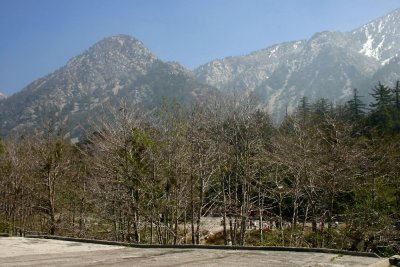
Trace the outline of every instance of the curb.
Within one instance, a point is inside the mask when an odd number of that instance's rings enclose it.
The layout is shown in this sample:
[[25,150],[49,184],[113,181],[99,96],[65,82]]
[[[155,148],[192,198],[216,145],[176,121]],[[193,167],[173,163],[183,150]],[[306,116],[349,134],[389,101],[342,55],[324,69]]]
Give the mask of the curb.
[[[240,250],[263,251],[279,251],[302,252],[313,252],[320,253],[337,254],[354,256],[369,257],[380,258],[377,254],[369,252],[361,252],[341,250],[334,249],[318,248],[293,247],[265,246],[246,246],[204,245],[176,245],[142,244],[112,241],[91,239],[77,238],[59,236],[39,235],[26,235],[25,238],[36,238],[49,239],[69,241],[89,243],[109,245],[113,245],[138,248],[163,248],[186,249],[201,249]],[[381,267],[380,265],[375,267]]]

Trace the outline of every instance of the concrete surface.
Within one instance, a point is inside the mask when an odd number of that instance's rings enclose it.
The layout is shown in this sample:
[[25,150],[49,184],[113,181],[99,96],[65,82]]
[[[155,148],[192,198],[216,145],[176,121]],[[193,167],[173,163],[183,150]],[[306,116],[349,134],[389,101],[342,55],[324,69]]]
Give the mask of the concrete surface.
[[88,266],[213,266],[273,266],[277,267],[300,266],[320,267],[363,266],[387,266],[385,261],[379,258],[308,252],[263,251],[196,249],[154,248],[134,248],[66,241],[45,239],[5,237],[0,239],[0,266]]

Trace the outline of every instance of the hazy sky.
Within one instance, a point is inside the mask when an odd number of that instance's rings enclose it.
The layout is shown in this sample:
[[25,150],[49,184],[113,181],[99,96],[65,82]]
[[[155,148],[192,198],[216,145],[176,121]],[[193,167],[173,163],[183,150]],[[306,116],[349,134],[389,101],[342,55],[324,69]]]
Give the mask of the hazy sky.
[[101,39],[117,34],[126,34],[131,35],[142,41],[152,52],[165,61],[177,61],[187,67],[192,69],[213,59],[236,55],[242,55],[281,42],[309,38],[316,32],[326,30],[349,31],[400,7],[400,0],[0,0],[0,91],[9,95],[20,90],[34,80],[52,72],[62,66],[71,58],[79,54]]

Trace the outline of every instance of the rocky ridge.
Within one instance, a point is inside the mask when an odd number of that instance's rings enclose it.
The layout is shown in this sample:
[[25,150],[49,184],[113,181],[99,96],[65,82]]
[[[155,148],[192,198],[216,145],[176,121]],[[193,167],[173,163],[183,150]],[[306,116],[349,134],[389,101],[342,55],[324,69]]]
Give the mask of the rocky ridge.
[[20,92],[0,102],[0,125],[2,135],[42,129],[49,119],[54,119],[60,123],[66,124],[71,131],[67,135],[78,136],[90,123],[95,115],[102,109],[119,104],[122,99],[133,104],[139,104],[143,107],[150,109],[160,105],[164,98],[172,98],[182,102],[187,102],[214,89],[208,86],[195,81],[190,73],[177,63],[165,63],[152,54],[141,42],[132,37],[124,35],[118,35],[101,40],[83,53],[72,59],[64,66],[58,70],[33,82]]
[[379,80],[387,83],[391,83],[400,78],[399,58],[400,44],[400,9],[349,32],[321,32],[316,34],[309,39],[274,45],[270,47],[247,55],[214,60],[194,70],[194,74],[198,81],[206,83],[216,87],[222,91],[235,90],[256,92],[268,111],[276,117],[282,117],[286,109],[290,112],[295,109],[301,97],[306,96],[312,101],[323,97],[337,103],[341,103],[350,97],[353,88],[358,88],[363,95],[368,96],[370,88]]

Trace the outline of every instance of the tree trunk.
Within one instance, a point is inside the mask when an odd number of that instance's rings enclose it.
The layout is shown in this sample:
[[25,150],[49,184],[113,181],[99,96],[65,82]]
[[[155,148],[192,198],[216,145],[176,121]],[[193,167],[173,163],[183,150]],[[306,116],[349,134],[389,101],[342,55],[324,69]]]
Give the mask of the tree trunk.
[[191,174],[191,183],[190,187],[191,195],[191,232],[192,244],[196,244],[195,235],[195,212],[194,195],[194,183],[193,174]]
[[200,195],[199,206],[197,215],[197,219],[196,226],[197,226],[196,231],[196,243],[199,244],[200,244],[200,235],[201,237],[200,228],[202,212],[202,208],[204,203],[204,179],[202,171],[201,170],[200,181],[200,186],[199,191]]
[[227,227],[226,225],[227,217],[227,205],[226,200],[225,185],[223,178],[222,176],[222,184],[223,202],[223,220],[222,218],[223,228],[224,244],[227,245],[228,245]]
[[153,244],[154,231],[153,220],[152,218],[150,221],[150,244]]

